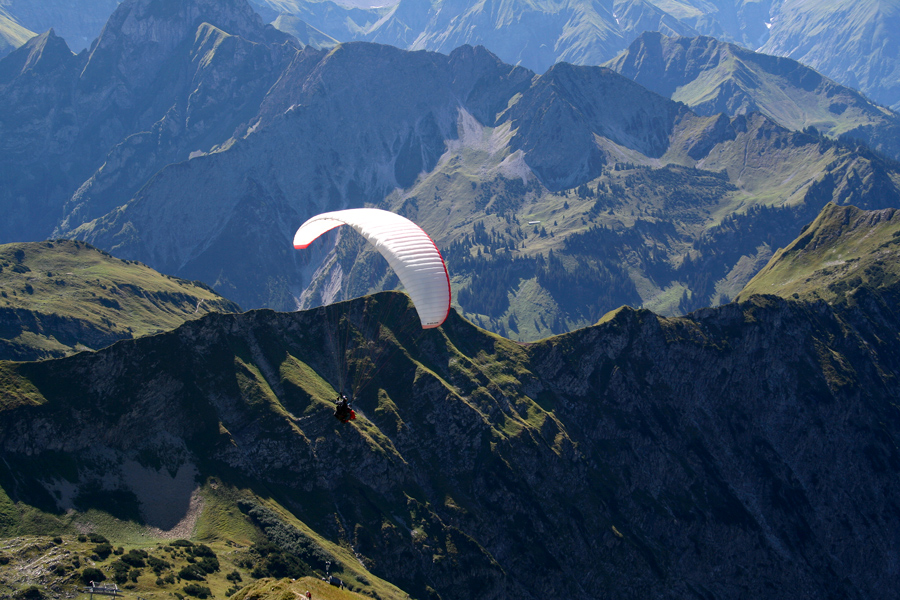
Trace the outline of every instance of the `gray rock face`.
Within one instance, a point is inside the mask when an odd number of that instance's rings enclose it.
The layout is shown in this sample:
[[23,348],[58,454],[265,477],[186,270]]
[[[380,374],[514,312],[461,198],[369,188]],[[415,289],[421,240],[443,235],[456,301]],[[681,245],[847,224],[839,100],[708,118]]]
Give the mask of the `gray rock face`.
[[[90,51],[73,56],[63,40],[50,31],[31,40],[0,62],[0,98],[9,107],[0,118],[4,175],[13,183],[0,191],[0,203],[9,208],[9,217],[0,226],[0,235],[6,242],[48,238],[60,221],[60,208],[68,200],[66,224],[72,227],[118,206],[164,165],[187,158],[192,153],[228,139],[242,120],[250,118],[287,59],[293,56],[298,42],[264,24],[245,2],[211,2],[167,3],[160,0],[130,0],[121,4]],[[246,74],[238,81],[233,78],[236,71]]]
[[[182,464],[204,464],[202,477],[240,473],[242,485],[266,490],[323,536],[350,544],[368,570],[419,596],[426,583],[444,597],[660,597],[769,598],[774,593],[809,597],[891,598],[898,575],[898,427],[900,320],[896,290],[861,291],[843,308],[764,297],[671,319],[625,308],[597,326],[523,346],[489,335],[452,314],[442,329],[413,335],[403,323],[416,320],[409,306],[381,323],[394,334],[379,351],[391,357],[355,401],[361,417],[347,428],[332,420],[323,382],[337,383],[341,366],[328,351],[339,316],[349,317],[365,338],[376,334],[364,317],[382,303],[397,307],[391,294],[315,311],[287,314],[260,311],[236,315],[210,315],[171,332],[56,361],[17,365],[6,377],[11,385],[26,378],[43,399],[40,405],[12,394],[0,416],[0,453],[23,483],[29,463],[54,450],[68,453],[79,466],[80,480],[91,477],[89,457],[106,456],[107,481],[133,457],[159,456],[172,473]],[[21,501],[33,501],[27,487],[22,484],[10,492]]]

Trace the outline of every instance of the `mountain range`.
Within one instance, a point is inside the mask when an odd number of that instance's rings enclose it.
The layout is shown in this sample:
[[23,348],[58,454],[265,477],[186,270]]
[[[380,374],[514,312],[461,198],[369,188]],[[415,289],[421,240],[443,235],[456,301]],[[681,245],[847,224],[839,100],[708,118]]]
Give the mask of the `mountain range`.
[[[323,574],[326,564],[355,590],[376,589],[387,598],[648,597],[770,598],[773,593],[813,597],[892,598],[897,573],[898,424],[898,217],[895,209],[868,212],[831,205],[758,278],[763,289],[789,272],[819,291],[841,289],[841,295],[793,298],[795,288],[774,286],[785,295],[754,296],[680,318],[622,307],[589,328],[522,345],[477,328],[453,312],[442,328],[423,332],[407,299],[393,292],[296,313],[209,314],[170,331],[55,360],[0,364],[0,528],[37,546],[72,543],[78,530],[114,540],[148,538],[131,546],[162,552],[151,540],[189,518],[222,565],[267,600],[285,592],[247,560],[275,550],[304,574]],[[343,360],[335,353],[335,323],[372,350],[343,364],[351,372],[388,357],[355,399],[358,420],[343,426],[330,416]],[[164,580],[172,567],[158,563],[158,579],[139,568],[129,586],[144,597],[170,593],[185,585]],[[54,551],[47,554],[44,580],[73,583],[72,557]],[[114,571],[107,558],[84,554],[79,567]],[[5,563],[24,566],[28,549],[12,543]],[[858,278],[851,265],[883,267],[883,275]],[[376,328],[366,319],[380,313]]]
[[738,45],[721,42],[709,37],[673,38],[656,33],[643,33],[627,50],[605,65],[659,94],[684,103],[699,114],[710,115],[721,113],[732,115],[760,112],[787,128],[798,131],[811,127],[828,136],[860,139],[870,146],[896,159],[900,156],[900,117],[894,112],[878,105],[850,87],[840,85],[799,62],[748,50]]
[[[838,4],[712,0],[399,3],[375,9],[283,0],[256,11],[244,0],[125,0],[115,8],[96,40],[76,55],[55,29],[43,29],[0,60],[0,452],[0,596],[26,600],[60,598],[101,580],[141,599],[293,600],[308,590],[325,600],[481,598],[893,598],[900,573],[900,385],[900,174],[895,114],[806,66],[741,47],[781,40],[779,15],[822,15]],[[367,205],[407,215],[435,238],[450,272],[454,306],[441,328],[423,328],[400,284],[379,254],[359,236],[338,228],[302,252],[291,248],[292,234],[305,219],[323,211]],[[815,26],[822,33],[844,18],[851,52],[862,23],[884,23],[864,37],[890,41],[889,21],[840,10]],[[604,67],[552,61],[537,72],[525,64],[560,52],[597,57],[621,43]],[[332,417],[338,395],[350,395],[357,418],[345,425]],[[508,60],[485,34],[502,23]],[[20,0],[0,0],[10,23]],[[421,48],[479,40],[440,52]]]
[[[483,45],[507,62],[542,72],[558,61],[594,66],[611,59],[645,31],[681,36],[705,35],[764,53],[792,58],[894,110],[898,109],[897,6],[877,0],[830,0],[822,2],[754,0],[576,0],[517,3],[425,2],[406,0],[385,3],[308,0],[253,0],[255,9],[268,22],[298,38],[304,44],[319,48],[349,41],[372,41],[409,49],[425,49],[448,53],[460,45]],[[117,4],[117,0],[61,2],[41,0],[4,0],[0,5],[0,20],[9,19],[14,27],[41,33],[53,28],[76,52],[88,48]],[[7,38],[6,47],[0,46],[0,56],[24,43],[23,33],[9,37],[6,25],[0,27],[0,38]]]
[[[693,47],[681,37],[665,43],[735,64],[735,57],[770,85],[734,87],[735,72],[717,68],[722,84],[706,80],[711,90],[733,90],[732,115],[696,112],[604,68],[557,64],[542,75],[504,63],[484,48],[464,46],[447,55],[358,42],[318,51],[267,25],[243,2],[130,0],[121,4],[90,51],[75,56],[53,32],[42,34],[0,61],[0,97],[10,109],[1,116],[4,187],[0,201],[7,211],[1,236],[10,241],[70,236],[177,277],[203,281],[244,307],[295,308],[396,286],[385,265],[348,235],[300,254],[289,248],[293,230],[315,212],[368,203],[414,217],[435,239],[448,260],[458,308],[479,324],[511,337],[532,340],[595,322],[605,312],[626,303],[673,315],[728,300],[829,201],[872,209],[896,205],[898,176],[897,164],[851,139],[837,143],[809,125],[803,133],[784,128],[816,123],[826,130],[821,107],[848,104],[829,133],[891,130],[891,114],[789,60],[768,71],[766,58],[700,37]],[[810,89],[786,124],[736,109],[743,105],[774,106],[766,97],[774,84],[792,77]],[[893,136],[870,133],[868,141],[889,153]],[[690,80],[676,60],[662,80]]]
[[898,40],[897,33],[900,29],[900,7],[896,3],[871,0],[808,3],[801,0],[786,0],[773,12],[769,39],[759,48],[760,52],[793,58],[844,84],[858,89],[877,102],[900,111],[900,65],[898,61]]
[[583,0],[481,3],[404,0],[369,9],[316,0],[253,0],[260,5],[303,22],[338,41],[372,41],[410,49],[426,49],[448,53],[462,44],[483,45],[504,60],[542,73],[554,63],[563,61],[583,65],[597,65],[613,58],[643,32],[659,32],[668,36],[709,36],[768,54],[792,58],[847,86],[859,90],[877,102],[896,110],[900,104],[898,92],[898,6],[877,0],[780,1],[718,0]]

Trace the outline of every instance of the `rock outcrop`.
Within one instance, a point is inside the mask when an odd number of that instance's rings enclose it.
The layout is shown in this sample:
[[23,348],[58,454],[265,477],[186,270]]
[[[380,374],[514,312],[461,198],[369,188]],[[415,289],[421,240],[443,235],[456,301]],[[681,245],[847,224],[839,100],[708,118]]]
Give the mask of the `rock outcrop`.
[[[900,311],[881,291],[861,290],[870,299],[842,307],[763,296],[674,319],[624,308],[592,327],[524,346],[493,336],[452,314],[441,329],[417,334],[413,309],[393,293],[293,315],[260,310],[239,315],[212,314],[166,333],[59,360],[3,366],[4,409],[0,414],[3,487],[14,499],[55,511],[72,507],[45,491],[95,483],[140,497],[120,472],[134,462],[175,473],[182,464],[200,465],[200,476],[238,485],[279,502],[321,537],[349,545],[369,571],[420,597],[430,588],[443,598],[643,597],[769,598],[773,595],[890,599],[897,577],[900,453],[898,399]],[[359,419],[345,427],[331,418],[330,403],[340,380],[368,363],[335,360],[335,328],[353,322],[350,338],[373,346],[374,376],[355,398]],[[65,470],[28,471],[43,457],[60,452],[71,458]],[[376,325],[368,319],[387,305],[394,315]]]

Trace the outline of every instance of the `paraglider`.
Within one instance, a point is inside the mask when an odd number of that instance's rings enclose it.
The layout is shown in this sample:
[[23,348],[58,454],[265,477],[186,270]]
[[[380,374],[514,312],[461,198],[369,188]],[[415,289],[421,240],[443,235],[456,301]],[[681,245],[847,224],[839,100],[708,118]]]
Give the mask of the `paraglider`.
[[355,411],[351,408],[349,399],[342,392],[338,397],[333,415],[342,423],[347,423],[356,418]]
[[[433,240],[417,225],[403,216],[380,209],[370,208],[358,208],[323,213],[309,219],[301,225],[294,236],[293,245],[296,250],[304,249],[326,232],[346,224],[363,236],[387,261],[410,296],[421,323],[422,330],[435,328],[441,325],[449,314],[451,299],[450,280],[444,261]],[[344,424],[356,418],[355,412],[349,406],[358,389],[349,390],[351,394],[349,400],[341,388],[333,415]],[[346,364],[345,349],[339,349],[342,359]],[[344,364],[341,371],[346,371],[348,367]],[[356,386],[364,385],[357,380]]]
[[293,243],[295,249],[305,249],[318,237],[330,230],[343,225],[348,225],[365,237],[388,262],[408,292],[417,310],[423,328],[433,328],[441,325],[449,313],[451,298],[449,276],[443,260],[433,240],[417,225],[404,217],[384,210],[371,208],[357,208],[324,213],[308,219],[296,232]]

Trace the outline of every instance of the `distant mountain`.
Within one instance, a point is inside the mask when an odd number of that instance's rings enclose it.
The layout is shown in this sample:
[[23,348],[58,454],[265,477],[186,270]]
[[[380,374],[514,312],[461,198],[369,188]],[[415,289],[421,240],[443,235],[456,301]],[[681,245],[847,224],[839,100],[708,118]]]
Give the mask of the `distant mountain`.
[[881,107],[854,90],[840,85],[794,60],[761,54],[707,37],[689,38],[672,38],[656,33],[643,33],[624,53],[605,65],[660,94],[686,104],[699,114],[708,115],[722,113],[736,115],[758,110],[788,129],[800,130],[810,126],[831,137],[845,136],[856,138],[895,158],[900,158],[900,115]]
[[339,41],[372,41],[409,49],[425,49],[448,53],[462,44],[483,45],[507,63],[517,64],[541,73],[558,61],[595,66],[613,58],[643,32],[659,32],[669,36],[710,36],[771,55],[789,57],[811,67],[842,84],[860,91],[876,102],[897,110],[899,105],[897,33],[900,29],[900,8],[894,3],[871,0],[829,0],[824,2],[753,0],[585,0],[480,3],[469,0],[446,2],[406,0],[371,9],[348,6],[328,0],[253,0],[257,6],[297,19]]
[[0,188],[0,203],[8,217],[0,223],[5,240],[73,236],[169,274],[206,283],[243,306],[293,309],[397,287],[397,280],[378,256],[347,233],[332,235],[305,252],[293,251],[290,241],[297,226],[316,212],[366,204],[388,208],[413,218],[435,237],[449,264],[456,304],[465,316],[503,335],[530,341],[592,323],[618,305],[643,306],[671,316],[727,301],[828,202],[880,209],[900,203],[900,167],[860,145],[787,130],[759,114],[702,116],[608,69],[559,63],[542,75],[504,63],[484,48],[464,46],[449,54],[404,51],[378,44],[349,43],[321,52],[262,24],[246,3],[195,1],[164,13],[152,0],[129,0],[120,6],[91,53],[74,56],[59,38],[45,33],[0,61],[0,97],[10,109],[0,115],[9,134],[0,138],[0,168],[8,185]]
[[651,3],[683,22],[702,34],[714,37],[722,41],[733,42],[751,49],[757,48],[768,39],[771,25],[771,12],[775,3],[770,0],[650,0]]
[[333,38],[317,30],[298,18],[288,15],[279,15],[273,22],[274,27],[297,38],[304,46],[309,46],[316,49],[330,48],[336,46],[339,42]]
[[822,2],[807,2],[803,0],[785,0],[775,5],[769,39],[759,48],[760,52],[793,58],[842,83],[859,90],[878,103],[900,111],[900,37],[900,4],[878,0],[830,0]]
[[21,46],[29,39],[36,34],[17,23],[3,8],[0,8],[0,58],[8,54],[15,49]]
[[[393,582],[383,597],[564,598],[710,597],[768,599],[774,589],[791,596],[891,599],[897,579],[900,403],[900,316],[896,278],[879,288],[853,290],[860,302],[834,304],[761,296],[673,319],[622,307],[591,327],[523,346],[484,331],[452,313],[441,329],[422,331],[406,297],[387,293],[302,313],[211,314],[170,331],[53,361],[0,364],[0,528],[9,535],[97,532],[159,554],[159,547],[141,540],[190,516],[204,542],[219,547],[223,570],[241,566],[242,582],[261,593],[248,540],[272,542],[281,562],[320,575],[327,562],[358,591]],[[346,427],[333,420],[330,407],[343,379],[363,370],[373,376],[354,398],[358,419]],[[821,221],[878,222],[880,217],[829,207]],[[844,232],[815,237],[823,255],[840,254]],[[357,357],[336,351],[345,335],[367,353]],[[137,591],[152,589],[154,576],[137,575]],[[113,578],[111,564],[95,563]]]
[[89,47],[98,36],[106,22],[119,4],[120,0],[3,0],[0,4],[0,10],[4,10],[21,25],[34,32],[43,33],[53,28],[60,37],[64,38],[68,46],[78,52]]
[[36,37],[0,62],[0,99],[7,108],[0,115],[2,129],[0,174],[9,184],[0,189],[0,203],[7,213],[0,225],[0,240],[25,241],[50,237],[63,205],[69,219],[92,219],[120,205],[163,166],[189,157],[191,153],[225,141],[255,114],[261,100],[299,45],[294,39],[264,24],[243,0],[223,2],[207,0],[178,3],[152,0],[120,4],[91,51],[74,56],[63,40],[50,31]]
[[863,211],[851,206],[843,207],[828,205],[794,242],[776,253],[772,259],[747,285],[737,299],[745,299],[754,294],[774,294],[787,298],[798,298],[811,301],[823,299],[831,303],[845,302],[854,293],[858,299],[864,298],[863,291],[869,295],[896,288],[900,272],[900,211],[893,208],[876,211]]
[[217,295],[204,285],[162,275],[141,264],[119,260],[84,243],[65,239],[45,242],[0,245],[0,360],[33,360],[67,355],[80,350],[101,348],[116,341],[175,328],[186,320],[198,318],[210,312],[237,312],[241,309],[235,304]]
[[[700,117],[608,70],[559,64],[540,77],[502,64],[485,53],[463,48],[450,56],[403,52],[383,46],[348,44],[285,75],[269,94],[254,132],[215,152],[161,172],[126,206],[70,232],[122,256],[142,260],[165,272],[206,281],[244,306],[308,306],[396,285],[377,257],[345,234],[336,252],[344,261],[324,260],[333,243],[326,240],[311,252],[296,253],[289,246],[294,227],[316,212],[365,203],[386,206],[413,218],[435,237],[447,258],[458,304],[471,317],[506,335],[532,340],[594,322],[605,312],[623,304],[649,306],[671,315],[731,299],[778,247],[787,244],[827,201],[854,202],[871,209],[890,206],[899,199],[897,166],[876,156],[809,134],[791,133],[759,115]],[[183,189],[195,190],[185,203]],[[368,265],[363,277],[355,264]]]
[[[861,91],[878,103],[898,109],[896,38],[898,7],[876,0],[829,0],[825,2],[750,0],[575,0],[520,3],[503,1],[485,5],[470,1],[436,2],[409,0],[386,2],[333,2],[329,0],[252,0],[256,11],[279,28],[318,49],[335,42],[370,41],[410,49],[425,49],[448,53],[461,45],[484,45],[506,62],[542,72],[558,61],[595,66],[614,57],[646,30],[674,36],[710,36],[769,54],[794,58],[840,83]],[[42,33],[52,28],[77,52],[89,48],[120,1],[4,0],[0,9],[8,12],[9,17],[31,31]]]
[[448,54],[461,45],[483,45],[507,63],[520,65],[541,73],[557,62],[596,65],[613,57],[644,30],[661,31],[670,35],[697,35],[695,30],[645,0],[541,0],[526,3],[508,0],[485,4],[466,0],[439,1],[405,0],[372,9],[352,7],[329,1],[279,0],[253,0],[259,5],[267,6],[300,20],[339,41],[370,41],[412,50],[425,49]]

